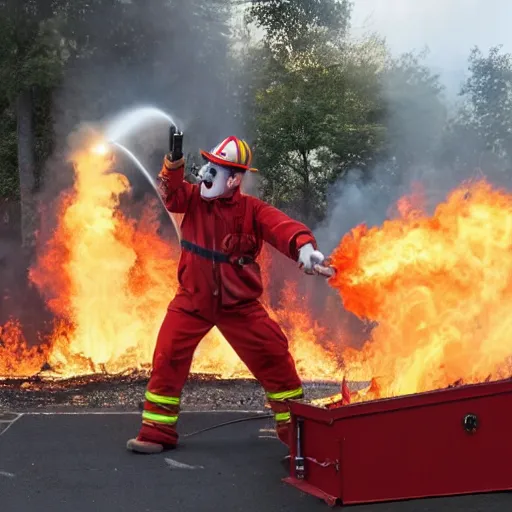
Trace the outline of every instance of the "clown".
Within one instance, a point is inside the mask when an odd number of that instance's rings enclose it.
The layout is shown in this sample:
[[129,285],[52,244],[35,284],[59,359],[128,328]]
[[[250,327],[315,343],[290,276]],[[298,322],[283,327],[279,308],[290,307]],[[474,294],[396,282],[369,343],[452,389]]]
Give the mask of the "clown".
[[308,273],[314,273],[315,265],[324,263],[324,256],[319,252],[312,232],[303,224],[293,220],[279,210],[256,198],[242,193],[240,187],[244,174],[256,171],[250,168],[252,154],[247,142],[232,136],[226,139],[210,152],[200,151],[206,163],[199,173],[199,183],[193,185],[184,179],[185,159],[174,160],[172,154],[166,155],[159,177],[160,192],[169,212],[183,214],[181,246],[182,250],[178,271],[179,288],[169,306],[158,336],[153,358],[152,374],[146,390],[142,424],[137,438],[128,441],[127,449],[140,453],[157,453],[177,446],[178,440],[176,428],[179,416],[182,390],[188,377],[195,349],[206,334],[216,326],[264,389],[270,406],[274,413],[277,433],[282,442],[289,444],[290,424],[289,400],[303,398],[302,385],[289,350],[287,338],[277,324],[269,316],[259,300],[263,290],[258,257],[264,241],[293,260]]

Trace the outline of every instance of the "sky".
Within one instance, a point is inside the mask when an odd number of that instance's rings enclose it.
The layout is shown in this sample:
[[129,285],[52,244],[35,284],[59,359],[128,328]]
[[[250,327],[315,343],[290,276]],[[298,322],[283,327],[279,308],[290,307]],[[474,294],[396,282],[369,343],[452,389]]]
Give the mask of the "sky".
[[467,58],[472,47],[476,45],[485,53],[492,46],[503,45],[503,51],[512,52],[512,32],[511,28],[512,10],[512,0],[354,0],[351,34],[358,37],[370,32],[375,32],[385,37],[392,53],[397,54],[413,50],[420,51],[426,47],[431,51],[425,62],[440,75],[447,89],[447,94],[456,93],[465,75],[467,68]]

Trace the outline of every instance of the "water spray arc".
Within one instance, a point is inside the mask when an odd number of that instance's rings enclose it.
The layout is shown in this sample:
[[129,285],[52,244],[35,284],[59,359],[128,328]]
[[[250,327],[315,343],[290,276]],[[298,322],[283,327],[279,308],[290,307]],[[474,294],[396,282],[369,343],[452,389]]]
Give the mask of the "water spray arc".
[[178,222],[172,213],[168,211],[164,202],[159,192],[156,184],[151,175],[148,171],[132,152],[125,146],[118,142],[110,142],[111,145],[116,147],[129,157],[132,161],[143,174],[151,185],[164,208],[165,208],[173,224],[178,240],[181,241],[181,231]]
[[159,109],[152,107],[140,107],[122,112],[109,122],[104,132],[105,138],[108,140],[120,141],[131,134],[135,129],[139,129],[145,125],[156,120],[160,120],[168,125],[177,126],[182,123],[177,123],[172,116]]
[[136,167],[146,178],[156,193],[160,201],[166,210],[173,224],[179,242],[181,239],[181,232],[177,218],[167,210],[158,190],[155,179],[148,171],[139,160],[126,146],[123,139],[129,136],[135,130],[157,119],[161,120],[170,126],[169,150],[172,152],[177,150],[181,156],[182,146],[182,132],[179,131],[176,123],[172,116],[157,108],[149,106],[145,106],[122,112],[109,122],[104,131],[104,136],[105,142],[96,145],[92,150],[100,154],[107,154],[110,150],[110,148],[115,147],[129,157]]

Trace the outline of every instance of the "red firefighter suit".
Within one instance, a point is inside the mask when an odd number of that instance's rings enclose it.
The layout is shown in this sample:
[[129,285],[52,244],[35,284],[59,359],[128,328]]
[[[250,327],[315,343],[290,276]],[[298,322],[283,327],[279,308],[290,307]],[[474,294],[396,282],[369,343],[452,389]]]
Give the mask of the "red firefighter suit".
[[168,211],[184,214],[181,226],[182,236],[181,244],[182,250],[178,271],[179,290],[169,306],[158,337],[153,359],[153,368],[145,396],[142,426],[136,441],[142,444],[159,445],[164,449],[174,447],[179,439],[175,428],[179,414],[182,389],[188,377],[195,349],[203,337],[216,326],[264,389],[270,406],[274,413],[279,439],[288,444],[290,416],[287,400],[301,398],[303,394],[301,383],[288,348],[287,338],[278,325],[269,316],[259,301],[263,290],[259,264],[255,261],[265,241],[285,255],[297,262],[300,247],[310,243],[316,250],[316,242],[310,230],[303,224],[293,220],[277,209],[253,196],[243,195],[237,186],[232,195],[208,201],[201,197],[200,187],[184,180],[184,161],[172,162],[166,158],[161,175],[165,177],[159,186]]

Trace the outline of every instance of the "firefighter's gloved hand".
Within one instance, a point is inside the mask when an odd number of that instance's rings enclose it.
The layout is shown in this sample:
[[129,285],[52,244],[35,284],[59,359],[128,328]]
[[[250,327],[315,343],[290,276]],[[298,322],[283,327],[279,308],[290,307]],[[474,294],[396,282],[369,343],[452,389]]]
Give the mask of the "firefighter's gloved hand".
[[325,260],[324,255],[319,251],[314,249],[313,244],[307,244],[300,248],[298,262],[301,269],[308,273],[314,273],[314,265],[321,265]]
[[164,158],[164,161],[162,169],[159,175],[159,178],[166,178],[171,171],[177,170],[185,166],[185,161],[184,157],[183,157],[176,161],[173,161],[172,155],[171,153],[167,153]]

